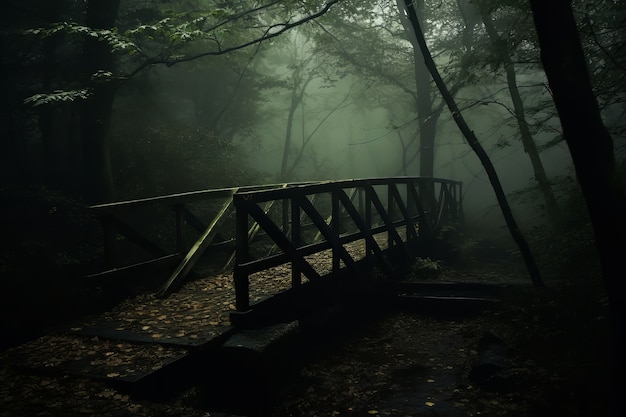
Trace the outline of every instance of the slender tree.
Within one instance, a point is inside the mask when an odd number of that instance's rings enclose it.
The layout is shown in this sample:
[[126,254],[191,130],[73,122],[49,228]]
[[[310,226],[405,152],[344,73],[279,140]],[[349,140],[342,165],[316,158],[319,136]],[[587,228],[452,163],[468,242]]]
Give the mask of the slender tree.
[[307,88],[310,83],[315,77],[315,72],[311,70],[307,71],[306,67],[313,57],[311,56],[296,64],[291,76],[291,88],[290,103],[287,120],[281,165],[281,169],[279,175],[280,181],[287,181],[288,173],[291,171],[289,167],[289,158],[292,148],[292,138],[294,118],[297,110],[301,105]]
[[444,82],[430,53],[423,34],[418,18],[411,0],[404,0],[406,14],[412,26],[424,58],[427,67],[442,95],[458,127],[483,165],[493,188],[507,225],[523,257],[531,279],[534,284],[538,286],[543,284],[541,276],[531,251],[516,222],[510,208],[496,171],[487,154],[475,135],[464,119],[452,95]]
[[513,105],[513,110],[520,132],[524,151],[529,156],[534,172],[534,176],[544,197],[546,213],[551,224],[556,228],[560,228],[561,222],[560,211],[547,176],[527,120],[524,105],[517,83],[517,78],[515,66],[506,43],[500,36],[490,15],[480,4],[478,8],[480,12],[484,26],[493,46],[499,60],[503,63],[506,74],[507,84]]

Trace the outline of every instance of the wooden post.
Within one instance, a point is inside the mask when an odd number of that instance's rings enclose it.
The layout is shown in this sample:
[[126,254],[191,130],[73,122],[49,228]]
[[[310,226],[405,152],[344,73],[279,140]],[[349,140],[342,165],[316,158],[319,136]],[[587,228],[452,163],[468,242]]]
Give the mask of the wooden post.
[[436,231],[440,230],[441,226],[445,221],[446,201],[445,184],[439,182],[439,192],[437,202],[436,224],[435,229]]
[[[371,209],[372,205],[371,200],[369,196],[365,191],[365,189],[361,189],[364,194],[364,205],[365,203],[364,212],[364,218],[367,229],[371,231],[372,225],[372,211]],[[373,253],[373,249],[372,245],[369,240],[366,240],[366,256],[369,260],[371,254]]]
[[463,217],[463,184],[464,183],[460,182],[458,183],[459,187],[459,193],[458,206],[459,204],[457,219],[458,221],[463,222],[464,218]]
[[429,219],[428,220],[429,213],[425,211],[418,193],[418,187],[413,183],[410,184],[409,192],[415,202],[419,214],[418,225],[418,235],[420,238],[431,239],[434,237],[434,233]]
[[116,233],[115,220],[112,216],[106,215],[100,218],[103,232],[104,265],[105,269],[111,269],[115,268],[117,260],[116,249]]
[[282,199],[281,201],[282,217],[282,229],[283,233],[287,234],[289,229],[289,199]]
[[[392,190],[392,185],[391,181],[387,185],[387,214],[391,222],[395,221],[394,220],[394,202]],[[394,245],[392,235],[391,228],[388,229],[387,240],[388,248],[391,249]]]
[[[300,209],[300,205],[297,199],[291,199],[291,244],[296,248],[300,247],[301,241],[301,225],[300,221],[301,217]],[[292,270],[292,287],[297,287],[301,285],[302,279],[302,272],[300,266],[298,262],[291,262]],[[283,201],[289,201],[288,199]]]
[[[417,215],[417,209],[416,211],[415,201],[410,197],[410,193],[409,189],[410,185],[407,181],[405,184],[405,194],[406,206],[410,219]],[[410,225],[407,223],[406,228],[407,226],[407,241],[412,239],[417,232],[415,222],[412,221]],[[413,229],[412,233],[409,233],[409,228]]]
[[[340,215],[340,206],[339,197],[334,189],[331,193],[332,215],[331,227],[333,234],[338,239],[341,233]],[[337,273],[340,268],[340,256],[338,252],[334,246],[332,252],[332,269],[333,273]]]
[[184,221],[185,213],[184,215],[185,205],[183,204],[178,204],[174,206],[176,227],[176,249],[178,253],[183,253],[183,243],[184,239],[183,232]]
[[248,311],[250,307],[249,300],[249,279],[247,271],[241,266],[249,259],[248,252],[249,248],[248,233],[249,224],[248,223],[248,213],[245,200],[240,196],[234,194],[233,199],[235,207],[235,226],[236,248],[235,262],[233,275],[235,290],[235,301],[237,312],[244,312]]

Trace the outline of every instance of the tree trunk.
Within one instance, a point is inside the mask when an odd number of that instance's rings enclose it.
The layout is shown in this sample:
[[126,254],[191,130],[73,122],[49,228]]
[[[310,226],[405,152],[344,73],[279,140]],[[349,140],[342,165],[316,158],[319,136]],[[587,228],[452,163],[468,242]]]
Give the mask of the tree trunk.
[[[418,151],[420,159],[419,170],[419,176],[434,177],[435,146],[437,123],[444,107],[444,101],[434,107],[431,86],[431,76],[421,49],[410,22],[403,14],[404,7],[402,0],[396,0],[401,22],[413,47],[415,85],[416,89],[416,103],[420,142]],[[468,16],[468,5],[458,2],[459,9],[464,19],[464,26],[462,42],[466,53],[471,53],[472,36],[475,23]],[[424,200],[423,204],[428,209],[434,208],[435,202],[435,196],[434,185],[430,183],[420,185],[420,194]],[[468,60],[463,60],[456,83],[450,90],[453,97],[460,88],[468,75]],[[424,1],[413,2],[418,22],[423,20],[423,13]],[[413,158],[405,163],[411,163]]]
[[284,182],[288,181],[288,177],[295,167],[289,168],[289,156],[291,152],[293,122],[296,110],[301,104],[307,87],[313,78],[313,73],[310,73],[306,80],[303,81],[301,77],[301,73],[304,69],[304,66],[294,69],[293,80],[290,109],[289,108],[283,151],[280,175],[280,181]]
[[[109,129],[115,92],[114,85],[109,81],[96,81],[92,89],[92,94],[83,107],[81,117],[81,136],[83,147],[84,193],[85,198],[92,203],[108,201],[112,199],[114,194],[112,170],[111,166]],[[113,71],[115,67],[115,58],[107,44],[93,37],[89,37],[85,40],[83,54],[83,76],[88,80],[98,71]],[[86,25],[93,29],[108,29],[114,27],[118,11],[120,0],[90,0],[87,6]]]
[[411,0],[404,0],[407,13],[425,60],[426,65],[441,93],[443,98],[460,130],[483,165],[492,185],[507,225],[523,257],[531,279],[536,286],[542,285],[542,280],[537,266],[527,243],[517,225],[512,213],[496,172],[488,156],[480,143],[465,121],[450,92],[445,85],[431,56],[425,41],[422,30],[415,12],[412,6]]
[[[625,369],[624,352],[626,344],[620,334],[623,330],[625,293],[620,287],[623,281],[624,259],[626,252],[626,198],[624,189],[616,174],[613,141],[601,118],[600,110],[593,91],[574,16],[569,0],[530,0],[541,51],[541,57],[561,122],[565,139],[571,153],[579,183],[590,215],[607,295],[610,305],[615,353],[614,357],[615,387],[619,386],[616,378],[623,378]],[[619,398],[615,391],[615,402]],[[615,403],[615,415],[618,408]]]
[[[415,87],[415,95],[419,133],[419,175],[423,177],[434,177],[434,170],[436,126],[440,112],[434,112],[432,107],[431,78],[416,37],[411,29],[410,23],[402,14],[403,6],[400,0],[396,0],[401,20],[413,48]],[[432,210],[435,204],[434,185],[427,182],[420,185],[420,195],[426,210]],[[416,15],[418,19],[422,18],[424,2],[420,0],[415,5]]]
[[[46,106],[40,106],[38,113],[39,130],[41,135],[44,153],[43,156],[44,161],[43,182],[48,185],[55,187],[59,185],[60,179],[58,164],[60,153],[58,147],[58,143],[55,133],[55,113],[57,109],[55,105],[48,105]],[[54,76],[57,68],[56,64],[55,55],[58,47],[61,43],[62,38],[62,34],[56,34],[43,40],[42,61],[42,78],[41,82],[43,91],[54,91]],[[51,5],[49,10],[46,10],[46,20],[49,22],[58,22],[60,15],[60,8],[58,4],[55,6]]]
[[561,229],[561,220],[560,211],[540,158],[539,153],[525,117],[525,111],[522,99],[517,84],[515,67],[504,41],[499,35],[489,15],[481,9],[482,19],[487,33],[493,44],[494,48],[500,59],[504,64],[507,78],[507,82],[514,109],[514,113],[519,127],[524,150],[529,156],[534,172],[534,176],[539,186],[544,198],[546,213],[549,221],[555,229]]

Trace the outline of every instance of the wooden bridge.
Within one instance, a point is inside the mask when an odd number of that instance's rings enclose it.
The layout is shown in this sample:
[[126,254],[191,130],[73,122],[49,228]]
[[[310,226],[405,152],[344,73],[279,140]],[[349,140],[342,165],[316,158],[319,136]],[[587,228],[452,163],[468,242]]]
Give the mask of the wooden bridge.
[[[100,205],[90,208],[103,224],[103,270],[88,277],[106,286],[147,279],[151,292],[128,299],[108,311],[54,328],[48,334],[1,354],[0,362],[13,369],[55,376],[74,375],[105,382],[117,388],[160,401],[186,388],[207,385],[212,402],[226,401],[225,408],[241,403],[240,398],[261,395],[270,385],[262,378],[277,377],[275,364],[282,361],[258,359],[277,354],[276,343],[295,330],[318,328],[317,322],[336,306],[361,306],[363,300],[390,300],[398,305],[421,305],[448,297],[454,292],[455,302],[493,303],[494,286],[476,282],[401,282],[401,278],[416,257],[429,256],[440,232],[446,227],[462,220],[461,183],[437,178],[399,177],[282,184],[210,190]],[[347,309],[362,319],[364,309]],[[302,348],[287,348],[291,355],[300,355]],[[200,272],[190,280],[194,268]]]
[[[203,256],[224,271],[232,267],[236,293],[235,306],[241,317],[259,307],[250,301],[250,285],[263,285],[254,275],[287,264],[291,264],[291,284],[281,296],[287,298],[296,295],[310,299],[305,293],[317,283],[333,279],[356,285],[378,267],[386,276],[401,274],[414,257],[427,250],[442,227],[462,220],[462,183],[445,179],[413,177],[394,177],[315,182],[289,183],[201,191],[99,205],[91,208],[101,221],[104,241],[104,271],[90,277],[105,280],[127,280],[142,276],[151,276],[152,285],[158,284],[157,296],[165,297],[183,283]],[[328,260],[327,265],[311,264],[310,258],[319,255]],[[302,304],[292,301],[291,306]]]

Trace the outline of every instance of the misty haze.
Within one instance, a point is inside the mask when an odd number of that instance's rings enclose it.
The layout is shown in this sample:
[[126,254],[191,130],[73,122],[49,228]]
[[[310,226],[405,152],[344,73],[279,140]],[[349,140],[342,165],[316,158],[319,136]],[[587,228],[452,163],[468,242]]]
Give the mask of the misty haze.
[[1,233],[0,276],[5,296],[2,305],[0,415],[205,416],[554,416],[618,415],[618,380],[623,374],[624,298],[620,290],[626,246],[626,3],[610,0],[598,2],[365,0],[157,0],[7,1],[2,10]]

